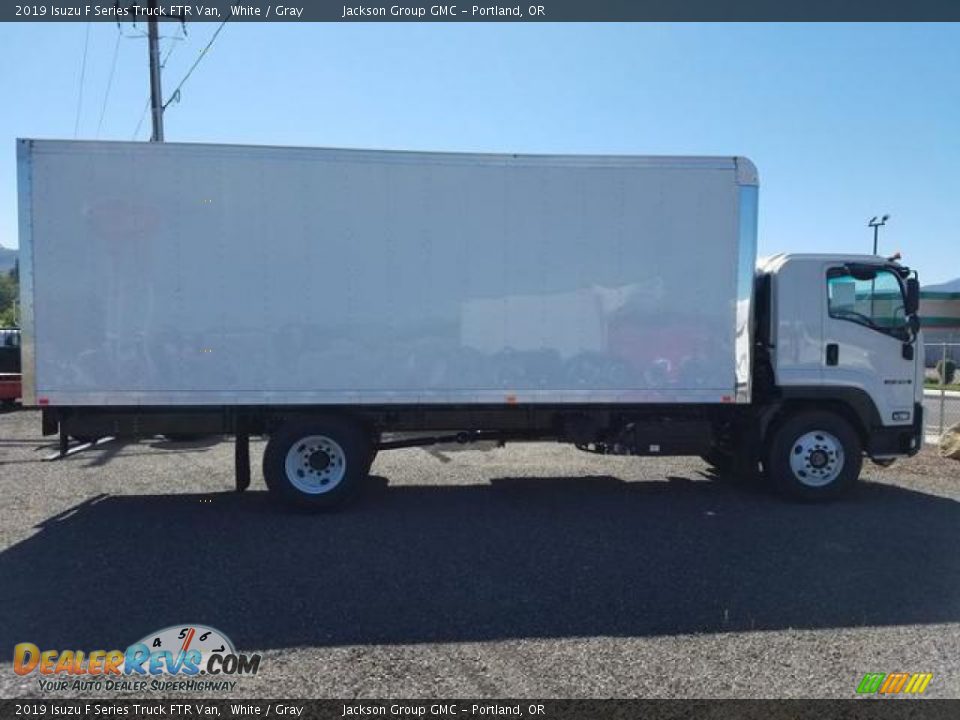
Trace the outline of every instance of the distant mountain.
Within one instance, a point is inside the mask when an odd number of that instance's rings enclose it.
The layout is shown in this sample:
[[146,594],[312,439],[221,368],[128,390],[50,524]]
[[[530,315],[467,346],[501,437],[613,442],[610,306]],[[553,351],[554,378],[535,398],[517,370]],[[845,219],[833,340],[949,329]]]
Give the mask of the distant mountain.
[[7,272],[13,268],[18,255],[18,251],[14,249],[10,249],[0,246],[0,272]]
[[947,282],[929,286],[922,287],[923,292],[941,292],[960,293],[960,277]]

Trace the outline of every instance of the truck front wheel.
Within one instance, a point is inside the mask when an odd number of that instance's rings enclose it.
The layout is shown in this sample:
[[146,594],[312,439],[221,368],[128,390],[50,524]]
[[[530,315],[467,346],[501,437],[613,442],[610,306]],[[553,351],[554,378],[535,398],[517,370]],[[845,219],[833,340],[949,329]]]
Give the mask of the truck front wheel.
[[775,428],[769,442],[765,464],[768,475],[780,491],[794,498],[811,501],[833,499],[850,490],[859,477],[862,464],[862,450],[859,438],[852,426],[843,418],[833,413],[821,411],[802,411],[789,417]]
[[292,421],[284,424],[270,436],[263,458],[264,477],[269,490],[280,500],[302,508],[317,510],[329,509],[341,505],[352,497],[369,471],[370,441],[360,428],[346,419],[331,417],[306,421]]

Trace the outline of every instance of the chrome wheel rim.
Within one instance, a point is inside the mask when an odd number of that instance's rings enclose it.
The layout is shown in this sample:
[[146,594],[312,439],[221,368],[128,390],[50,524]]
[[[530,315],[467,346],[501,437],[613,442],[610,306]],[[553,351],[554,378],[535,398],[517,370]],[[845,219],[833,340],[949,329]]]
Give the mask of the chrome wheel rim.
[[300,439],[291,446],[286,455],[285,462],[285,469],[288,481],[298,490],[306,494],[317,495],[331,492],[343,481],[346,469],[346,458],[342,447],[332,438],[322,435],[312,435]]
[[815,430],[801,436],[793,443],[790,453],[790,467],[798,481],[809,487],[823,487],[835,481],[844,467],[844,457],[842,445],[836,437],[827,431]]

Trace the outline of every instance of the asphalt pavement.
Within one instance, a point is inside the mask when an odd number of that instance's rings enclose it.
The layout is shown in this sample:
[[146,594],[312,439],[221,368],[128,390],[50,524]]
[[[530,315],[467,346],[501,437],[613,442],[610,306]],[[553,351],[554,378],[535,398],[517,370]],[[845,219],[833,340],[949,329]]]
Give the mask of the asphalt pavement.
[[701,460],[599,457],[554,444],[518,444],[505,447],[412,449],[380,453],[359,501],[341,512],[317,516],[288,511],[267,497],[258,465],[264,443],[253,442],[254,482],[244,495],[232,491],[232,447],[230,441],[107,443],[59,462],[42,461],[53,449],[34,411],[0,414],[0,696],[41,696],[36,675],[18,676],[10,669],[13,644],[30,641],[45,649],[120,649],[156,630],[181,623],[201,623],[223,630],[242,652],[264,654],[258,676],[240,680],[234,697],[851,697],[865,672],[934,672],[927,697],[960,697],[960,463],[939,459],[930,451],[886,469],[865,465],[865,480],[850,498],[823,506],[787,502],[764,490],[716,478]]

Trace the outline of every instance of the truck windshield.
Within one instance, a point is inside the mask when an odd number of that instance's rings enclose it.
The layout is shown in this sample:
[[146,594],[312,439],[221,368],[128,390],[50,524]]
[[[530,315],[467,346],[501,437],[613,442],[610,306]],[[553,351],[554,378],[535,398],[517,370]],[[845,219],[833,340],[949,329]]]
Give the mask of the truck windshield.
[[829,315],[835,318],[865,325],[874,329],[892,334],[899,334],[906,326],[905,302],[900,282],[896,275],[888,270],[878,270],[874,279],[859,279],[852,277],[846,269],[836,268],[829,271],[827,282]]

